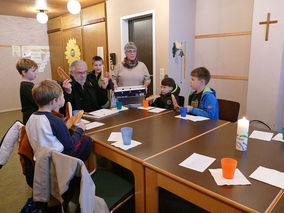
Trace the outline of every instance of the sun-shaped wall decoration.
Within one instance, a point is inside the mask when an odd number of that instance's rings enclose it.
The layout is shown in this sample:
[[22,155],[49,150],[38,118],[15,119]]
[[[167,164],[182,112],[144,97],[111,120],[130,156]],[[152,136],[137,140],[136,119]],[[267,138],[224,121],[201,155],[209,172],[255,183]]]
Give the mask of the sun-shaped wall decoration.
[[75,60],[80,59],[80,55],[81,55],[79,47],[76,43],[76,39],[74,38],[72,38],[67,42],[65,54],[66,56],[67,61],[68,59],[68,63],[69,65]]

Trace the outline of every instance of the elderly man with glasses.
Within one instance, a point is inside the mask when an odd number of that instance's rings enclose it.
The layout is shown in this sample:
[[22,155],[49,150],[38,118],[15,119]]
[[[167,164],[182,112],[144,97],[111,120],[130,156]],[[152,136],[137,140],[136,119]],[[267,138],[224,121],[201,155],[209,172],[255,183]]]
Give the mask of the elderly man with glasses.
[[63,82],[64,94],[64,95],[66,102],[70,102],[72,105],[73,110],[79,110],[83,109],[86,112],[88,112],[100,109],[100,104],[98,101],[98,88],[90,82],[87,78],[87,63],[82,60],[74,60],[71,64],[69,69],[72,81],[71,82],[67,80]]

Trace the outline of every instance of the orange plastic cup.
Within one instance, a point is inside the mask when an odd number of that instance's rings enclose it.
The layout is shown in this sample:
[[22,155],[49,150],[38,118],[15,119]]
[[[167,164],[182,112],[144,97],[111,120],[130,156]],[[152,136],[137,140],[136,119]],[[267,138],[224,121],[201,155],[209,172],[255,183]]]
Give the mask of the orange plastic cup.
[[147,100],[143,100],[143,106],[144,108],[148,108],[149,104],[149,101]]
[[222,173],[224,178],[229,179],[233,179],[237,165],[237,160],[230,158],[223,158],[221,159]]

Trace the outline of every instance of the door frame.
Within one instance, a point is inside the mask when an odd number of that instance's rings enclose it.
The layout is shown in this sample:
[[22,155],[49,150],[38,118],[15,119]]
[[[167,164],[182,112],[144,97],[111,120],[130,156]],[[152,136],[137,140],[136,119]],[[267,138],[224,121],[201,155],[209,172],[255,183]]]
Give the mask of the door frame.
[[121,31],[121,60],[125,59],[124,58],[124,47],[127,42],[129,42],[129,38],[128,21],[136,18],[140,18],[148,15],[152,15],[152,40],[153,54],[152,52],[153,58],[153,68],[152,66],[153,74],[153,94],[155,94],[156,90],[156,48],[155,43],[156,45],[155,36],[155,12],[154,10],[151,10],[147,11],[130,15],[121,17],[120,19]]

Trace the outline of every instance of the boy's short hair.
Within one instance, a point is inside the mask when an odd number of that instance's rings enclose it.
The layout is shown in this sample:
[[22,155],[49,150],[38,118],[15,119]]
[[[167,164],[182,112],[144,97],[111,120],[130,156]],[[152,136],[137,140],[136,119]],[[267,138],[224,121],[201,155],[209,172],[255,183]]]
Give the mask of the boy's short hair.
[[169,86],[170,87],[175,88],[175,84],[176,85],[174,80],[171,78],[165,78],[161,81],[161,85],[165,86]]
[[205,80],[205,85],[207,85],[210,80],[211,76],[210,73],[207,68],[203,67],[197,67],[199,68],[195,68],[193,71],[192,69],[191,76],[199,78],[197,79],[199,80]]
[[57,99],[63,92],[62,88],[61,87],[56,81],[52,80],[43,80],[34,86],[32,90],[32,95],[34,100],[39,106],[43,106],[48,104],[55,98]]
[[19,59],[16,65],[16,67],[20,75],[21,73],[21,76],[23,71],[27,71],[31,68],[33,68],[33,67],[37,69],[38,67],[37,63],[30,59],[24,58],[20,58],[22,59]]
[[93,64],[95,61],[101,61],[103,64],[103,59],[99,56],[94,56],[92,59]]

